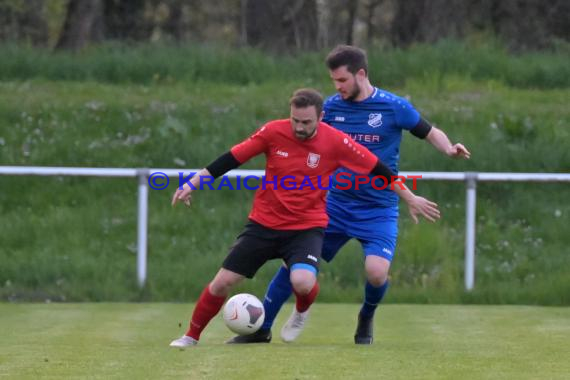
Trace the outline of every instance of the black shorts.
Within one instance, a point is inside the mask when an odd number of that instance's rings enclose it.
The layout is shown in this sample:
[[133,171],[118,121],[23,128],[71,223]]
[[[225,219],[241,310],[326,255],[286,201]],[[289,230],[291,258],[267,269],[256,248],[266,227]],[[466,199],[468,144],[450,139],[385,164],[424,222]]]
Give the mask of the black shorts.
[[270,260],[275,259],[282,259],[290,269],[294,264],[307,264],[318,270],[324,234],[324,229],[319,227],[302,230],[276,230],[265,227],[251,220],[245,227],[244,231],[239,235],[222,265],[223,268],[242,275],[248,278],[252,278],[260,267]]

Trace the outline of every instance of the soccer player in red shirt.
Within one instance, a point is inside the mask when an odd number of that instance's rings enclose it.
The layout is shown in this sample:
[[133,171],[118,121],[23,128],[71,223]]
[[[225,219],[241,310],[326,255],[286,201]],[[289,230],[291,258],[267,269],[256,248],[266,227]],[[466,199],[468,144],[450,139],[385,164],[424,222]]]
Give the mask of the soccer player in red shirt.
[[[341,165],[358,173],[382,176],[390,182],[394,173],[374,155],[347,135],[321,122],[323,99],[317,91],[310,89],[296,90],[290,101],[290,119],[272,121],[266,124],[249,138],[231,149],[202,170],[175,192],[172,201],[173,207],[179,200],[189,205],[192,191],[200,186],[200,178],[210,176],[216,178],[246,162],[253,157],[263,153],[266,157],[266,172],[262,187],[257,190],[249,217],[249,222],[234,244],[215,277],[202,291],[192,315],[189,329],[182,337],[173,341],[171,347],[184,347],[196,345],[204,328],[219,311],[233,287],[246,278],[252,278],[260,267],[267,261],[273,259],[282,259],[290,270],[290,277],[296,298],[296,308],[299,313],[306,312],[315,299],[320,289],[316,279],[324,232],[328,219],[325,209],[325,197],[331,174]],[[403,185],[395,185],[395,190],[408,204],[413,215],[422,215],[430,220],[439,219],[439,211],[436,204],[424,198],[416,196]]]

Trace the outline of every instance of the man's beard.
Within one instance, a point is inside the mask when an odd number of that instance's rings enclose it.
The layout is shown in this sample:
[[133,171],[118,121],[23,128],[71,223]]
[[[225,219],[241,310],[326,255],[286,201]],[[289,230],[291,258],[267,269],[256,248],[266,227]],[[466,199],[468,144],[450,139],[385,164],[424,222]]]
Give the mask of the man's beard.
[[302,140],[306,140],[312,137],[313,137],[316,132],[316,127],[311,133],[301,132],[295,132],[295,136],[299,139]]
[[349,101],[353,101],[360,95],[361,91],[361,90],[358,84],[355,84],[353,91],[350,94],[345,100]]

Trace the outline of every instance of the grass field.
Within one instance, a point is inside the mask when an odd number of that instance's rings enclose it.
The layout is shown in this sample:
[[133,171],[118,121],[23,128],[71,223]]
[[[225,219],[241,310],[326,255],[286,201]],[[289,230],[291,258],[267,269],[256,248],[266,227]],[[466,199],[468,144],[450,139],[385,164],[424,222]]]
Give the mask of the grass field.
[[[232,335],[217,316],[203,335],[200,345],[184,351],[169,348],[168,343],[185,331],[188,315],[193,306],[186,304],[110,304],[87,303],[83,304],[0,304],[0,378],[17,379],[58,378],[217,379],[516,379],[567,379],[570,372],[570,308],[548,307],[500,306],[383,305],[376,320],[376,343],[371,346],[355,346],[352,342],[354,319],[358,306],[354,304],[316,304],[306,330],[296,343],[284,344],[277,338],[278,328],[274,329],[274,342],[268,345],[229,346],[222,343]],[[279,329],[288,313],[288,309],[277,322]]]
[[[313,86],[328,95],[335,92],[323,64],[324,52],[279,58],[248,50],[218,50],[205,47],[150,47],[95,49],[72,55],[0,46],[0,165],[178,168],[182,170],[205,165],[270,119],[288,117],[287,97],[298,87]],[[0,300],[16,302],[125,302],[191,302],[197,299],[204,284],[213,276],[245,222],[253,196],[253,191],[206,191],[196,194],[193,209],[170,208],[171,189],[149,193],[148,282],[142,292],[136,285],[136,179],[0,176]],[[426,118],[445,130],[454,142],[462,142],[473,152],[470,161],[450,160],[425,143],[405,132],[401,148],[400,170],[411,171],[570,172],[569,52],[511,55],[496,47],[481,47],[449,43],[419,47],[408,50],[374,51],[369,60],[373,83],[408,98]],[[570,305],[570,233],[570,194],[567,184],[479,183],[477,200],[476,285],[474,292],[463,291],[465,184],[422,181],[417,193],[439,202],[443,217],[438,223],[413,225],[402,204],[397,251],[391,271],[392,283],[387,303]],[[329,265],[323,265],[318,278],[322,286],[320,302],[361,302],[364,280],[361,249],[354,241]],[[262,294],[279,263],[266,265],[242,290]],[[250,170],[264,167],[261,156],[242,168]]]
[[[247,191],[207,191],[199,193],[191,211],[170,208],[171,190],[150,192],[148,286],[142,294],[137,290],[135,268],[136,236],[136,179],[123,179],[2,177],[0,184],[0,299],[16,301],[193,301],[218,268],[246,219],[254,192]],[[266,84],[245,87],[204,83],[188,88],[181,84],[149,86],[32,81],[23,83],[0,83],[0,161],[2,165],[184,168],[205,165],[268,119],[287,116],[286,98],[293,89],[310,83]],[[568,259],[570,208],[568,184],[479,184],[477,207],[477,285],[474,293],[463,293],[464,183],[421,182],[417,192],[438,201],[444,218],[436,224],[412,225],[406,211],[402,212],[397,256],[392,269],[393,282],[389,302],[570,305],[570,263]],[[569,172],[570,166],[568,90],[529,90],[508,88],[492,83],[484,84],[448,77],[439,84],[411,81],[396,93],[413,94],[413,101],[455,140],[464,142],[474,154],[470,161],[450,160],[422,141],[406,135],[402,145],[401,169],[424,171],[478,171]],[[363,280],[360,248],[353,244],[329,266],[322,265],[322,301],[360,302]],[[246,291],[263,292],[276,266],[262,270]],[[249,169],[264,167],[260,159],[243,167]],[[328,92],[333,91],[328,81],[321,86]]]

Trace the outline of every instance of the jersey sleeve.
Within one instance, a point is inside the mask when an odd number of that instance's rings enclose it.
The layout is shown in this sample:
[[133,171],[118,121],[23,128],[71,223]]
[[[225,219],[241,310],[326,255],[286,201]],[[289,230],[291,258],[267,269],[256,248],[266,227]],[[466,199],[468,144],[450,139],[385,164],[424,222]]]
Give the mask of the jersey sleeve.
[[338,161],[340,165],[360,174],[369,174],[376,165],[378,158],[365,147],[355,141],[347,135],[339,131],[339,146],[337,153]]
[[230,150],[232,154],[241,165],[250,159],[268,150],[270,129],[267,124],[258,129],[251,137],[234,146]]
[[398,100],[394,102],[394,106],[395,116],[398,126],[403,129],[410,130],[417,126],[420,119],[420,115],[418,111],[414,108],[412,104],[403,98],[398,98]]

